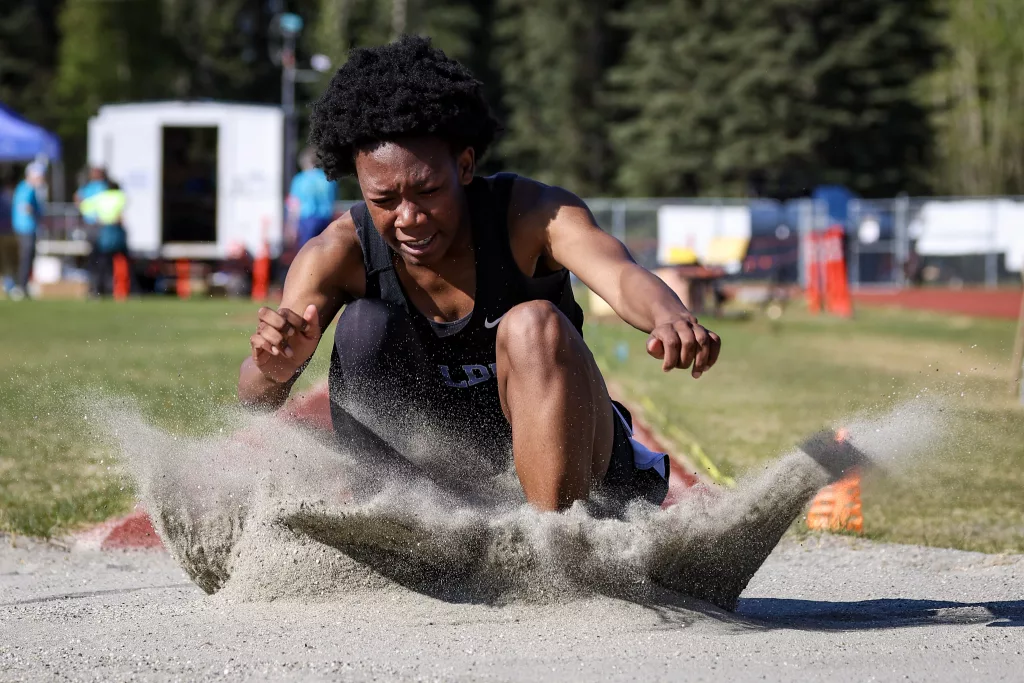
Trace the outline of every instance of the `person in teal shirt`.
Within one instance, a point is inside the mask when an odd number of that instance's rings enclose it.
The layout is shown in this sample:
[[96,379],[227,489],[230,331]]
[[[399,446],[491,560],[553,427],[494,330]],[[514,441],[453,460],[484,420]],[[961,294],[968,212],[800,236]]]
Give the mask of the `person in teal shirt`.
[[42,215],[42,204],[39,198],[39,190],[45,185],[44,169],[41,165],[34,163],[26,167],[25,178],[16,188],[12,200],[12,228],[18,239],[19,245],[19,265],[16,285],[10,292],[11,298],[16,299],[24,298],[35,255],[37,231]]
[[299,160],[302,171],[294,176],[290,188],[288,200],[289,211],[293,224],[297,224],[297,234],[296,249],[300,249],[308,240],[320,234],[333,220],[336,195],[336,182],[328,180],[322,169],[315,167],[315,150],[308,148],[301,153]]

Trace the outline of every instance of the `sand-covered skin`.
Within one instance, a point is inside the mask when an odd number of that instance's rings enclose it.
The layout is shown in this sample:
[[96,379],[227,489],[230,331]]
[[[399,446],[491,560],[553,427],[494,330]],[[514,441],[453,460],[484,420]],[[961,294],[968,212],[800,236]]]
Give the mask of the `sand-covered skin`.
[[[108,403],[102,413],[136,479],[143,500],[174,557],[200,587],[226,601],[257,602],[291,599],[319,602],[367,592],[415,592],[455,602],[481,602],[498,605],[518,601],[561,601],[602,594],[645,604],[670,591],[705,600],[732,610],[741,592],[814,493],[838,475],[797,449],[747,476],[736,489],[698,492],[665,511],[638,501],[617,518],[590,514],[599,507],[577,504],[564,514],[540,513],[525,505],[512,470],[478,481],[468,494],[443,475],[456,470],[445,461],[461,454],[436,444],[436,468],[421,445],[416,470],[399,471],[375,454],[349,450],[316,433],[270,416],[245,418],[243,429],[228,437],[195,439],[169,435],[150,426],[129,408]],[[919,401],[850,424],[852,442],[890,467],[921,452],[942,433],[939,407]]]

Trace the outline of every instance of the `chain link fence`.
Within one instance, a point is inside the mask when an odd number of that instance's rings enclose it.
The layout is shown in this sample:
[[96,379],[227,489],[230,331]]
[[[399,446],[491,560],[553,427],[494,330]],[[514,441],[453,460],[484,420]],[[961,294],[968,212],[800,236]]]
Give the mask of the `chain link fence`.
[[[843,226],[846,236],[844,247],[850,284],[854,287],[900,288],[913,285],[984,286],[1019,285],[1021,268],[1024,263],[1024,197],[968,198],[920,198],[902,197],[875,200],[851,199],[839,210],[822,200],[800,199],[783,202],[769,200],[596,198],[585,200],[601,227],[622,241],[638,263],[650,269],[658,266],[659,211],[670,206],[704,207],[724,212],[733,207],[748,207],[750,214],[749,246],[740,268],[732,277],[739,280],[768,280],[784,284],[805,284],[803,237],[813,231],[823,231],[835,225]],[[716,237],[715,219],[708,229]]]
[[[700,207],[711,211],[710,232],[712,238],[726,234],[728,219],[725,214],[738,208],[747,208],[750,214],[749,245],[738,272],[732,274],[736,279],[772,280],[781,283],[796,283],[801,281],[803,259],[800,236],[808,231],[828,228],[827,212],[823,203],[806,200],[783,202],[765,199],[749,200],[723,199],[660,199],[599,198],[585,200],[600,226],[624,243],[636,261],[650,270],[662,264],[658,260],[659,228],[659,214],[664,207]],[[720,212],[721,220],[713,218]]]
[[993,288],[1008,284],[1019,285],[1021,265],[1024,260],[1024,197],[966,198],[962,197],[916,198],[904,196],[892,199],[850,201],[845,226],[847,234],[849,274],[853,286],[885,285],[896,286],[943,284],[956,287],[966,285]]
[[[913,198],[904,196],[890,199],[852,199],[840,211],[818,199],[780,200],[595,198],[585,200],[600,226],[625,244],[636,261],[650,270],[664,264],[659,263],[659,216],[665,207],[700,207],[723,220],[710,219],[708,230],[716,236],[718,224],[726,225],[728,212],[746,208],[749,212],[749,247],[732,279],[776,282],[780,284],[805,284],[803,236],[838,224],[846,230],[845,249],[851,286],[897,288],[924,284],[996,287],[1005,284],[1019,284],[1024,252],[1024,197],[969,198]],[[51,202],[39,231],[40,253],[58,256],[83,256],[88,254],[90,232],[73,204]],[[338,213],[348,210],[354,201],[338,201]]]

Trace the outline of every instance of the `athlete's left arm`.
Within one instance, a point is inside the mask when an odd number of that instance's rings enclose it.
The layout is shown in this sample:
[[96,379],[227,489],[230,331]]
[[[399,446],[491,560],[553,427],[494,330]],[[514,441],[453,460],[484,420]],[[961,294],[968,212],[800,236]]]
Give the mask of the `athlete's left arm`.
[[692,375],[696,378],[711,367],[718,358],[721,342],[717,335],[703,327],[672,290],[660,279],[636,263],[623,244],[600,228],[586,205],[575,195],[563,189],[526,181],[530,185],[517,192],[529,209],[521,214],[534,234],[539,234],[544,241],[544,250],[552,263],[564,266],[609,304],[624,321],[649,334],[647,349],[650,355],[662,360],[664,370],[692,367]]

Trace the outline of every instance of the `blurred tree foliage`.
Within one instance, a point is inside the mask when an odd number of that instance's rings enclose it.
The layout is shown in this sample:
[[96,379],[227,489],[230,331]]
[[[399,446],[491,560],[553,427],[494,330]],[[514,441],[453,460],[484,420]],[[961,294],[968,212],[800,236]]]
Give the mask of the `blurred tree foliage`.
[[227,100],[269,102],[279,101],[279,72],[268,58],[267,33],[271,15],[265,2],[246,0],[221,0],[215,4],[204,0],[126,0],[115,2],[92,0],[64,0],[57,19],[60,36],[57,69],[53,83],[52,104],[61,111],[57,129],[63,137],[72,170],[83,164],[87,120],[102,104],[144,100],[213,98]]
[[[305,34],[304,45],[311,54],[318,53],[328,56],[336,67],[345,61],[349,48],[377,45],[387,42],[402,33],[417,33],[431,36],[435,45],[454,58],[471,62],[474,50],[474,35],[480,23],[480,13],[473,3],[463,0],[443,0],[429,2],[425,0],[312,0],[311,27]],[[320,85],[326,85],[327,76]]]
[[84,122],[104,103],[157,98],[166,90],[171,73],[168,51],[171,46],[161,32],[162,14],[160,4],[135,2],[119,3],[108,2],[98,3],[91,0],[68,0],[61,11],[58,24],[63,38],[58,47],[59,63],[54,83],[54,96],[63,113],[58,130],[64,137],[81,135]]
[[502,107],[506,114],[507,133],[498,149],[506,164],[546,182],[566,186],[586,195],[608,191],[614,167],[608,140],[613,123],[602,100],[603,84],[621,43],[608,21],[616,4],[611,0],[497,0],[493,60],[502,84]]
[[610,132],[621,162],[618,186],[629,194],[671,194],[801,196],[819,183],[840,183],[868,195],[890,195],[903,190],[921,191],[932,138],[926,109],[919,103],[915,90],[918,80],[931,69],[939,48],[932,35],[933,16],[929,0],[835,2],[831,0],[635,0],[616,19],[630,37],[624,59],[610,73],[613,105],[624,112],[623,120]]
[[948,19],[942,30],[942,39],[950,48],[931,82],[940,160],[936,183],[946,193],[971,195],[1000,194],[1024,194],[1024,27],[1024,3],[1019,0],[947,0]]
[[[379,44],[402,32],[430,34],[438,47],[471,66],[508,130],[483,167],[489,171],[507,168],[587,194],[800,196],[821,183],[842,183],[867,196],[912,192],[998,193],[1024,191],[1024,128],[1014,118],[1024,107],[1024,42],[1016,34],[1024,14],[1021,0],[864,0],[842,3],[831,0],[218,0],[0,0],[0,101],[63,135],[72,168],[83,159],[87,120],[102,103],[148,99],[203,98],[274,103],[280,99],[280,71],[273,61],[269,27],[275,12],[292,10],[307,19],[298,52],[301,66],[317,52],[341,65],[350,47]],[[330,74],[299,87],[300,111],[321,91]]]
[[61,117],[49,94],[56,68],[59,39],[57,20],[61,0],[37,0],[31,3],[20,0],[0,0],[0,101],[24,116],[49,127],[55,127]]

